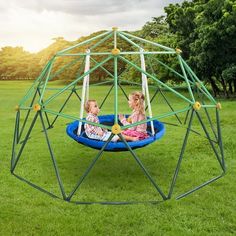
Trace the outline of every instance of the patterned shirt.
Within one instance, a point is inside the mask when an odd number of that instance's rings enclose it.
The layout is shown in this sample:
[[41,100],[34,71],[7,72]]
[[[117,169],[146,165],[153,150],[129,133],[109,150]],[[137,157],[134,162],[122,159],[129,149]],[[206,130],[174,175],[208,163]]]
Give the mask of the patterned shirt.
[[[122,119],[121,122],[124,125],[129,125],[146,119],[146,116],[144,114],[140,114],[140,113],[134,111],[131,115],[131,117],[130,115],[126,121],[126,118]],[[144,133],[147,133],[147,123],[143,123],[145,124],[140,124],[136,126],[129,128],[129,130],[132,130]]]
[[[99,133],[103,134],[100,136],[103,136],[105,132],[101,127],[96,126],[89,124],[86,123],[84,126],[85,128],[85,132],[88,137],[90,137],[92,135],[98,135]],[[100,123],[98,117],[96,115],[89,113],[88,112],[86,119],[88,121],[95,122],[93,123],[98,123],[98,124]]]

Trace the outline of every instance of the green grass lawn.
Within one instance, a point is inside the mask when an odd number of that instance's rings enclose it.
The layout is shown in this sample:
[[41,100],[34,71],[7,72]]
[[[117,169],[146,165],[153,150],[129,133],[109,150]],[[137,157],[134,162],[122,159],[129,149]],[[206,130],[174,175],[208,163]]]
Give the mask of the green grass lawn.
[[[73,200],[102,202],[106,201],[129,202],[138,202],[138,204],[122,205],[103,205],[99,204],[85,205],[77,205],[58,199],[53,198],[11,175],[10,170],[10,165],[15,119],[15,107],[24,95],[32,82],[8,82],[0,82],[0,117],[1,121],[0,144],[0,235],[124,235],[236,235],[236,163],[235,159],[236,145],[236,101],[222,100],[221,121],[223,141],[227,171],[225,176],[188,196],[179,200],[175,200],[176,196],[207,180],[220,174],[221,170],[209,144],[203,137],[191,133],[188,142],[179,174],[173,194],[172,199],[162,202],[160,196],[147,179],[129,152],[104,153],[74,196]],[[95,156],[97,151],[78,144],[66,135],[66,124],[72,121],[61,118],[55,123],[55,127],[48,132],[66,192],[70,192],[86,168]],[[168,125],[166,125],[166,133],[162,139],[146,147],[136,150],[137,154],[155,180],[167,194],[183,141],[186,129]],[[15,172],[26,179],[52,193],[61,196],[58,186],[44,135],[41,131],[40,123],[37,123],[28,142],[25,147]],[[97,87],[91,87],[90,96],[96,99],[101,103],[101,97],[105,95],[109,88],[107,85]],[[73,97],[65,109],[66,114],[77,115],[81,106],[77,98]],[[158,97],[153,102],[153,114],[160,114],[168,110],[162,99]],[[114,98],[111,93],[100,114],[109,114],[113,113]],[[120,96],[119,105],[119,111],[123,113],[130,113],[126,99]],[[170,103],[177,109],[184,105],[174,95],[168,94]],[[57,110],[66,98],[61,95],[50,107]],[[51,90],[45,92],[45,99],[56,91]],[[200,130],[196,118],[193,123],[195,130]],[[138,88],[135,87],[126,87],[128,93]],[[175,122],[175,117],[170,117],[165,120],[171,122]],[[152,200],[161,202],[157,204],[147,203]],[[184,114],[179,115],[183,118]]]

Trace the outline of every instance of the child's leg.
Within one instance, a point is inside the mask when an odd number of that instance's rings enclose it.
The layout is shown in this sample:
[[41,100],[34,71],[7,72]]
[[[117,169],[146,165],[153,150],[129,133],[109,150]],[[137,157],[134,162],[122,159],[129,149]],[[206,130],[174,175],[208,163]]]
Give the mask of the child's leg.
[[[123,134],[122,134],[122,135],[126,141],[137,141],[140,139],[137,137],[128,136]],[[103,136],[100,140],[105,141],[107,141],[111,134],[111,132],[109,131],[105,133],[107,134]],[[114,142],[118,142],[116,141],[120,140],[119,136],[117,135],[115,135],[112,139],[111,141]]]
[[[109,131],[107,131],[104,136],[103,136],[101,140],[103,141],[107,141],[109,138],[111,134],[111,132]],[[112,139],[111,138],[111,142],[117,142],[119,140],[119,136],[118,135],[114,135]]]
[[140,139],[137,137],[133,137],[122,134],[122,135],[126,141],[137,141]]

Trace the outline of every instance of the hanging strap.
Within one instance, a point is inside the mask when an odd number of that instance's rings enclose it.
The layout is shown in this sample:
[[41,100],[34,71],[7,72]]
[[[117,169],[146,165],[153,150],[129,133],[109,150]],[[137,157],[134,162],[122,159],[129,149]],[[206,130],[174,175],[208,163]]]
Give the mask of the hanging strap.
[[[146,98],[148,107],[149,117],[152,118],[152,111],[151,107],[149,91],[148,86],[147,78],[146,74],[142,73],[142,91]],[[142,70],[146,72],[146,68],[145,63],[144,55],[143,53],[144,51],[141,47],[140,52],[141,68]],[[155,133],[153,123],[153,121],[149,122],[151,123],[151,130],[153,136]]]
[[[84,77],[83,82],[82,95],[80,111],[80,119],[84,118],[83,117],[84,109],[85,102],[89,99],[89,74]],[[90,69],[90,51],[88,48],[86,51],[86,55],[85,66],[84,73],[88,72]],[[79,122],[77,134],[79,136],[81,132],[82,122]]]

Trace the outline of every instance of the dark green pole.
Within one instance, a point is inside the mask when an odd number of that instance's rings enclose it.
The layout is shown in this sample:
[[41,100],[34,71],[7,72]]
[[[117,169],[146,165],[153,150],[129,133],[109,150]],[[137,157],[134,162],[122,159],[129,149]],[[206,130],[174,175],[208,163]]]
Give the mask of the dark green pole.
[[207,181],[204,183],[198,186],[193,189],[182,194],[176,197],[176,200],[178,200],[194,192],[207,185],[215,181],[220,178],[224,175],[224,173],[220,175],[216,177],[215,177],[212,179],[208,181]]
[[114,85],[113,83],[107,94],[103,100],[100,106],[100,110],[101,109],[107,98],[111,92],[114,86]]
[[198,112],[196,112],[196,114],[204,131],[209,142],[213,150],[220,165],[223,170],[224,170],[224,167],[218,153],[217,152],[217,151],[214,145],[213,144],[208,132]]
[[[174,110],[170,103],[162,91],[160,89],[160,93],[166,102],[170,109],[174,112]],[[178,115],[176,114],[174,114],[177,120],[178,120],[181,125],[182,123]]]
[[37,112],[36,115],[35,115],[33,120],[27,133],[20,149],[13,165],[11,169],[12,174],[13,173],[18,162],[20,158],[20,157],[25,145],[26,145],[27,142],[31,132],[35,124],[36,120],[38,116]]
[[190,130],[191,130],[191,126],[194,114],[194,110],[192,110],[188,126],[183,143],[180,154],[175,171],[174,175],[173,176],[172,181],[169,192],[168,197],[168,199],[170,199],[172,195],[173,191],[173,189],[175,185],[179,171],[181,164],[183,156],[186,146]]
[[80,102],[81,100],[81,98],[77,92],[75,88],[74,90],[74,94],[75,93],[79,100]]
[[70,194],[68,196],[66,199],[67,201],[71,201],[70,200],[79,187],[82,183],[93,167],[97,161],[101,156],[101,155],[108,144],[111,140],[114,135],[115,134],[111,134],[111,135],[108,140],[107,140],[102,148],[91,163],[85,172],[82,176],[77,184]]
[[46,139],[47,144],[49,149],[50,155],[52,160],[56,175],[59,185],[64,201],[66,198],[66,196],[63,185],[59,172],[57,165],[56,160],[53,153],[50,143],[47,132],[44,122],[43,118],[42,113],[43,112],[39,111],[38,112],[40,116],[41,121],[43,129]]
[[121,85],[120,84],[119,82],[118,85],[125,96],[127,100],[129,100],[128,96]]
[[219,112],[217,108],[216,111],[216,119],[217,123],[218,139],[218,143],[220,148],[222,160],[222,165],[224,173],[226,170],[225,162],[224,157],[224,152],[222,138],[221,132],[220,121]]
[[[22,126],[20,130],[19,136],[17,138],[17,143],[18,143],[21,137],[25,127],[27,121],[31,111],[31,110],[30,108],[27,112],[27,113]],[[36,96],[38,92],[37,88],[36,90],[32,100],[30,104],[30,107],[32,107],[35,100]]]
[[17,111],[16,116],[15,126],[14,133],[13,141],[12,150],[11,164],[11,168],[12,170],[13,166],[15,159],[15,148],[18,138],[19,127],[19,123],[20,111]]
[[[61,107],[58,113],[61,113],[65,106],[69,100],[71,96],[74,92],[73,89],[67,98],[64,103]],[[57,114],[56,116],[52,122],[51,123],[49,127],[49,128],[53,127],[54,124],[59,116]]]
[[148,172],[147,170],[140,160],[134,152],[127,142],[121,134],[118,134],[118,135],[122,141],[123,141],[127,148],[130,152],[134,158],[145,174],[156,189],[162,197],[164,201],[165,200],[167,199],[167,198],[163,192],[161,190],[152,177]]
[[[48,117],[47,112],[44,112],[44,114],[46,118],[48,126],[48,128],[51,128],[50,122]],[[42,96],[39,89],[38,90],[39,96],[41,97]],[[44,103],[42,98],[40,104],[42,104],[43,107],[43,103]]]

